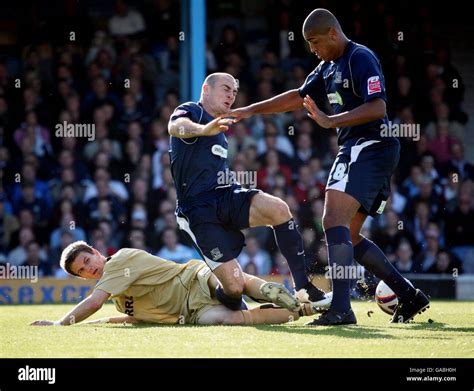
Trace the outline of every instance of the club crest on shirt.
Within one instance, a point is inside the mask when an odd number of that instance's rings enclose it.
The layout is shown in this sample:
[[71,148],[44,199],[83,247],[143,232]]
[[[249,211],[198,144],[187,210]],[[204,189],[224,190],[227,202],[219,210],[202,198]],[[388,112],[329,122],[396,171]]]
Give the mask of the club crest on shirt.
[[221,258],[223,257],[223,255],[220,250],[220,249],[216,247],[217,248],[212,249],[210,252],[211,255],[213,260],[216,261]]
[[381,91],[381,86],[380,77],[378,76],[372,76],[374,77],[370,77],[367,82],[368,94],[369,95],[376,93],[380,93]]

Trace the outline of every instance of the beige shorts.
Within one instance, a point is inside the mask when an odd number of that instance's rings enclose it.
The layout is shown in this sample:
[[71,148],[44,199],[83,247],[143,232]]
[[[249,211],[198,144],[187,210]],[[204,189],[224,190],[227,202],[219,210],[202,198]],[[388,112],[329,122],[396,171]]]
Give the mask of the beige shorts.
[[208,266],[204,266],[197,273],[188,295],[187,302],[187,310],[185,314],[185,322],[189,324],[198,324],[199,317],[210,309],[221,304],[217,299],[211,297],[208,282],[209,279],[212,275],[212,271]]

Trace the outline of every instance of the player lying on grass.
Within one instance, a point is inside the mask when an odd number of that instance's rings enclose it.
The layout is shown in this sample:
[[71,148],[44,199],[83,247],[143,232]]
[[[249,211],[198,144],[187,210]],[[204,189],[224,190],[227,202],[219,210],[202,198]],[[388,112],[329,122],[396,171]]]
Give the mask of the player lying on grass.
[[219,285],[219,281],[204,262],[197,260],[191,260],[185,264],[177,264],[152,255],[142,250],[126,248],[120,250],[111,257],[106,257],[83,241],[77,241],[65,248],[61,256],[60,266],[69,274],[86,279],[98,279],[93,293],[58,321],[40,320],[34,321],[31,325],[70,325],[81,322],[99,310],[108,299],[112,298],[118,311],[126,315],[91,321],[86,323],[136,323],[141,322],[175,324],[225,324],[229,325],[276,324],[296,320],[301,316],[312,315],[319,310],[309,303],[300,304],[283,285],[269,282],[244,273],[245,281],[244,294],[258,301],[270,301],[280,307],[269,304],[254,309],[229,310],[215,298],[215,290]]

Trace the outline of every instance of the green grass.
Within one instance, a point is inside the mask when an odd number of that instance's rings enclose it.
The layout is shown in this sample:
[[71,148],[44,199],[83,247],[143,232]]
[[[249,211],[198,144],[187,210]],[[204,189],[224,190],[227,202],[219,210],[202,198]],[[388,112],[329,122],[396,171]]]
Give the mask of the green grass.
[[[435,301],[429,310],[416,318],[416,323],[388,325],[389,316],[380,311],[373,302],[354,302],[353,306],[358,320],[358,326],[347,326],[312,328],[303,326],[310,318],[303,318],[296,322],[286,325],[234,327],[226,326],[189,326],[131,325],[77,325],[69,327],[29,327],[29,322],[38,319],[57,319],[70,309],[72,305],[0,306],[0,357],[47,358],[70,357],[252,357],[321,357],[326,358],[345,357],[358,358],[362,357],[405,358],[413,357],[428,358],[461,358],[474,357],[474,306],[472,302]],[[113,306],[108,303],[94,318],[117,314]],[[371,309],[374,314],[367,314]]]

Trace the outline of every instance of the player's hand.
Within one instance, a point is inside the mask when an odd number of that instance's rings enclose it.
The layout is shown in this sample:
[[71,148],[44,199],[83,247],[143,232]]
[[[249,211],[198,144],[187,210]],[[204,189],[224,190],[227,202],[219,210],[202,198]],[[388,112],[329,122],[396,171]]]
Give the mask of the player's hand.
[[303,106],[308,110],[308,116],[314,120],[317,124],[323,128],[333,128],[333,122],[330,117],[318,108],[316,104],[310,96],[306,95],[303,102]]
[[234,118],[234,123],[236,123],[243,119],[248,118],[253,114],[249,108],[248,107],[239,108],[231,111],[226,115]]
[[55,323],[53,321],[45,320],[37,320],[30,323],[30,325],[39,326],[53,326]]
[[213,136],[223,132],[227,131],[229,127],[233,122],[233,118],[227,118],[217,117],[212,121],[205,125],[201,134],[203,136]]

